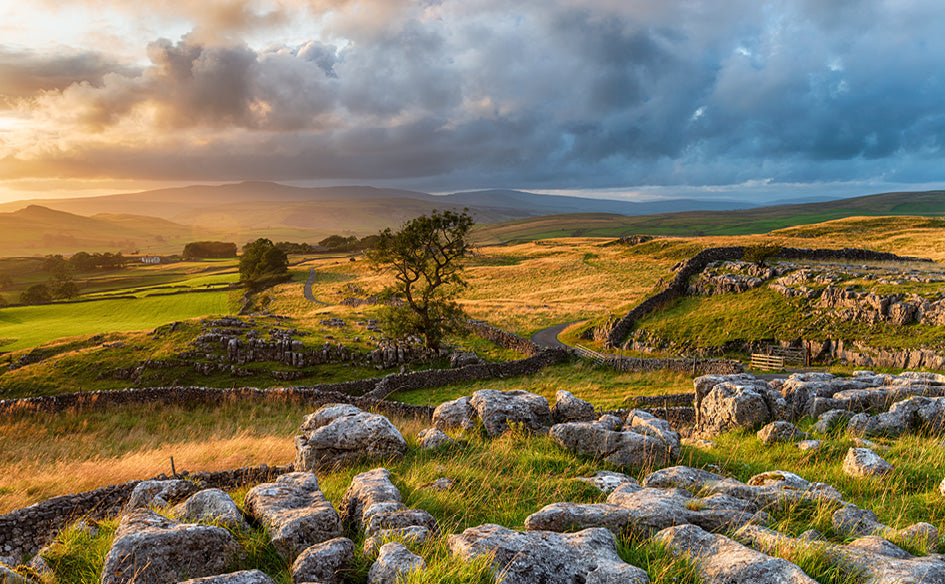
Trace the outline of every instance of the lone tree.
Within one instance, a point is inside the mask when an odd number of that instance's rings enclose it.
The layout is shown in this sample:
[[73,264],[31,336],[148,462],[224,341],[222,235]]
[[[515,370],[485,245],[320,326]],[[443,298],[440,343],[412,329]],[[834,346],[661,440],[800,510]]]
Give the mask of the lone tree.
[[402,299],[403,304],[393,303],[385,309],[384,319],[392,336],[422,335],[428,348],[438,350],[442,339],[446,334],[461,330],[465,314],[454,298],[457,290],[467,285],[461,276],[463,267],[459,260],[469,253],[470,245],[466,237],[473,224],[467,208],[460,213],[449,210],[440,212],[433,210],[429,216],[423,215],[405,223],[400,231],[394,232],[389,228],[380,233],[374,248],[365,254],[375,267],[393,272],[395,283],[384,291],[386,295]]
[[755,263],[758,267],[765,268],[767,260],[778,256],[783,250],[782,246],[772,243],[763,243],[751,245],[746,247],[742,259],[745,261]]
[[288,279],[288,263],[286,254],[274,245],[270,239],[260,238],[254,242],[244,245],[239,263],[240,281],[249,287],[255,289],[259,289]]

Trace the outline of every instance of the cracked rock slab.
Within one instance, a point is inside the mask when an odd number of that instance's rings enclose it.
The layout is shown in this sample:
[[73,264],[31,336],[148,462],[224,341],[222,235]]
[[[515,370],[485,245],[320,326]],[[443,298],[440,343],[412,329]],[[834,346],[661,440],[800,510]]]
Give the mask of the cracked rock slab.
[[655,538],[667,545],[675,555],[689,556],[696,564],[702,578],[709,582],[723,582],[727,584],[817,584],[796,565],[783,559],[773,557],[747,547],[723,535],[709,533],[695,525],[680,525],[665,529],[656,534]]
[[309,547],[302,552],[294,562],[291,568],[293,582],[317,582],[321,584],[342,584],[346,570],[350,567],[354,557],[355,545],[349,538],[339,537]]
[[258,570],[248,570],[232,573],[187,580],[178,584],[275,584],[275,582],[266,574]]
[[850,448],[847,453],[843,461],[842,469],[845,474],[855,477],[880,477],[892,471],[892,465],[868,448]]
[[229,531],[220,527],[203,525],[183,524],[145,509],[139,509],[123,517],[115,533],[115,538],[104,560],[101,584],[173,584],[186,578],[208,576],[222,573],[230,565],[241,557],[243,552]]
[[308,547],[338,537],[343,532],[340,516],[320,490],[316,475],[306,472],[295,472],[280,476],[275,483],[264,483],[252,488],[247,494],[245,501],[246,511],[268,528],[274,546],[285,559],[292,561]]
[[426,561],[421,557],[411,552],[402,543],[392,542],[384,545],[380,548],[377,559],[371,567],[368,573],[368,584],[396,584],[400,579],[405,577],[412,572],[426,569]]
[[407,449],[406,441],[394,425],[383,415],[364,412],[353,406],[335,405],[325,406],[306,418],[300,429],[300,433],[295,439],[296,451],[295,470],[301,472],[337,467],[353,461],[365,458],[377,458],[386,459],[404,456]]
[[508,430],[511,424],[520,425],[531,431],[539,431],[551,425],[552,421],[551,413],[547,400],[542,396],[521,390],[502,391],[488,389],[476,391],[470,398],[469,404],[474,408],[483,424],[486,432],[489,436],[499,436]]
[[448,543],[451,552],[466,561],[485,555],[492,556],[492,571],[501,584],[573,584],[580,581],[589,584],[645,584],[649,582],[646,572],[623,561],[617,553],[614,535],[606,529],[594,528],[571,534],[562,534],[544,531],[517,532],[498,525],[488,524],[467,529],[462,534],[450,535]]

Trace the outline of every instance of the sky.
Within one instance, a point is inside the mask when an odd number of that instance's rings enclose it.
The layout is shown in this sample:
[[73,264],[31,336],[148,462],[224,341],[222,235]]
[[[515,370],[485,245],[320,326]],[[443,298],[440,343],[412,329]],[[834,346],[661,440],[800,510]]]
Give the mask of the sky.
[[617,198],[690,196],[766,200],[800,197],[847,196],[895,190],[928,190],[945,186],[945,4],[937,0],[656,0],[163,0],[0,0],[0,200],[133,191],[180,184],[267,180],[303,185],[366,184],[437,192],[505,188]]

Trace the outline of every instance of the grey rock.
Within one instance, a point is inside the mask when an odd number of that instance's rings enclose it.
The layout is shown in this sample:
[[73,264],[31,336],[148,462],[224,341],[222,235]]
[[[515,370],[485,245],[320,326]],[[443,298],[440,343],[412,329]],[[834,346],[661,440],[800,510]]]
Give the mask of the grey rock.
[[825,412],[819,416],[818,421],[813,425],[813,430],[821,434],[826,434],[846,425],[853,416],[853,413],[846,410],[834,409]]
[[770,421],[773,417],[766,399],[766,386],[758,383],[742,385],[727,381],[714,386],[699,403],[697,415],[699,420],[698,429],[703,433],[713,435],[740,428],[754,429]]
[[605,424],[594,422],[559,423],[552,427],[550,435],[559,446],[571,451],[601,459],[622,466],[638,466],[666,464],[678,456],[679,448],[678,442],[674,446],[660,438],[631,431],[615,431],[608,429]]
[[222,490],[213,488],[201,490],[188,498],[185,502],[175,507],[174,512],[181,520],[198,523],[203,522],[216,522],[229,527],[240,529],[249,529],[242,513],[230,496]]
[[[395,426],[385,416],[359,411],[355,413],[351,406],[343,408],[337,405],[324,407],[307,418],[295,440],[297,453],[294,468],[300,472],[334,467],[363,458],[379,458],[386,459],[403,456],[407,448],[405,440]],[[326,408],[339,415],[329,418]]]
[[380,548],[377,559],[371,567],[368,573],[368,584],[397,584],[398,580],[415,571],[426,569],[426,563],[422,557],[413,553],[402,544],[397,542],[392,542],[384,545]]
[[555,396],[555,404],[551,409],[552,417],[555,423],[590,421],[595,419],[595,415],[594,406],[590,403],[575,396],[570,392],[563,390],[558,390]]
[[931,553],[937,552],[939,537],[939,530],[934,526],[925,522],[920,522],[898,530],[887,529],[881,535],[886,538],[894,541],[923,549]]
[[778,420],[770,423],[761,428],[757,433],[757,437],[764,443],[769,444],[779,442],[792,442],[807,438],[807,434],[801,431],[795,426],[788,421]]
[[274,546],[286,560],[292,561],[308,547],[338,537],[342,531],[341,519],[336,511],[323,495],[314,474],[296,472],[280,476],[275,483],[264,483],[252,488],[247,494],[245,501],[245,510],[268,528]]
[[435,491],[446,491],[452,488],[457,483],[454,479],[446,477],[441,477],[430,483],[421,486],[420,489],[427,489]]
[[326,404],[313,413],[307,416],[300,427],[299,433],[307,435],[339,418],[355,416],[363,411],[359,408],[349,404]]
[[187,580],[178,584],[276,584],[268,575],[258,570],[247,570],[233,573]]
[[189,577],[209,576],[219,574],[242,556],[242,550],[229,532],[221,527],[185,524],[167,518],[145,509],[139,509],[123,517],[115,533],[115,538],[105,558],[102,573],[101,584],[173,584]]
[[4,563],[0,563],[0,584],[37,584],[30,579],[20,575]]
[[416,525],[379,530],[365,540],[363,547],[363,552],[366,557],[373,557],[385,543],[394,542],[408,543],[414,545],[424,545],[433,535],[427,527]]
[[850,448],[847,453],[844,459],[842,468],[845,474],[855,477],[873,477],[882,476],[891,471],[893,467],[886,461],[880,457],[871,450],[864,448]]
[[783,559],[772,557],[747,547],[723,535],[709,533],[695,525],[678,525],[661,530],[655,537],[664,543],[678,556],[687,556],[694,561],[703,579],[710,582],[724,582],[728,584],[817,584],[797,566]]
[[151,507],[162,507],[182,500],[201,489],[198,485],[190,481],[175,479],[172,480],[152,481],[142,481],[136,485],[123,509],[124,514],[137,509]]
[[592,484],[605,494],[610,493],[618,487],[625,484],[633,484],[639,486],[639,482],[635,479],[624,474],[611,471],[598,471],[593,477],[577,477],[576,480]]
[[668,489],[647,488],[637,489],[621,486],[608,496],[607,503],[624,508],[629,512],[629,523],[636,529],[652,533],[671,526],[691,523],[712,531],[731,529],[755,522],[763,522],[768,518],[765,513],[757,512],[755,507],[737,498],[728,496],[721,498],[696,498],[687,490],[674,488]]
[[681,441],[679,433],[675,431],[667,421],[641,410],[631,410],[628,414],[624,426],[624,431],[630,431],[659,439],[665,446],[669,453],[670,458],[675,459],[679,457],[681,448]]
[[726,477],[710,471],[684,466],[675,466],[656,471],[648,475],[643,482],[643,486],[653,488],[678,488],[687,490],[693,493],[697,493],[708,485],[723,481]]
[[426,449],[435,449],[444,444],[451,444],[455,442],[454,440],[438,428],[429,428],[421,431],[418,435],[420,442],[421,448]]
[[373,514],[397,511],[404,508],[400,491],[390,480],[390,472],[383,468],[376,468],[356,475],[345,494],[340,506],[342,519],[345,524],[351,526],[355,529],[361,529]]
[[819,450],[823,444],[823,442],[819,440],[803,440],[796,443],[796,445],[800,450],[804,451]]
[[851,505],[847,505],[832,514],[831,521],[832,525],[835,531],[841,534],[856,536],[868,535],[882,531],[887,527],[880,522],[877,516],[871,511]]
[[479,365],[485,363],[476,353],[465,351],[455,351],[450,356],[450,368],[459,368],[471,365]]
[[463,533],[449,536],[448,544],[452,553],[467,561],[483,555],[491,557],[493,573],[505,584],[572,584],[576,582],[591,584],[644,584],[648,582],[646,572],[622,561],[617,553],[615,540],[610,531],[600,528],[587,529],[573,534],[561,534],[543,531],[517,532],[498,525],[488,524],[467,529]]
[[564,532],[578,530],[593,527],[605,528],[617,534],[622,533],[629,524],[631,517],[630,511],[620,506],[607,503],[591,504],[564,503],[552,503],[526,518],[525,523],[526,530],[530,531],[541,530],[545,531]]
[[396,529],[413,526],[421,526],[426,528],[431,531],[434,535],[439,533],[439,528],[436,519],[426,511],[417,509],[405,509],[401,510],[374,514],[368,518],[364,527],[365,535],[370,536],[383,530]]
[[526,430],[537,431],[551,425],[552,421],[550,409],[545,398],[536,394],[520,390],[504,391],[487,389],[476,391],[471,397],[469,403],[476,411],[486,431],[489,436],[497,436],[507,431],[510,424],[522,425]]
[[477,413],[474,407],[470,403],[470,396],[465,396],[454,400],[445,402],[435,408],[432,419],[435,426],[441,430],[461,430],[466,431],[474,429],[477,424]]
[[339,537],[308,547],[298,556],[291,567],[293,582],[318,582],[322,584],[343,584],[345,571],[349,568],[354,557],[355,545],[349,538]]
[[40,578],[49,579],[54,577],[54,572],[43,556],[44,551],[49,548],[43,548],[40,552],[35,555],[26,565],[35,572]]

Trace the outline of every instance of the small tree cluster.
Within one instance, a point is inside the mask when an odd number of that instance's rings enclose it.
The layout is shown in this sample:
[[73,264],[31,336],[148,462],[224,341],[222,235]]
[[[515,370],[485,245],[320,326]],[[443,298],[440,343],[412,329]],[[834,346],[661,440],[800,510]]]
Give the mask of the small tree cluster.
[[249,288],[259,289],[288,279],[288,262],[286,253],[275,246],[270,239],[260,238],[255,241],[244,245],[239,263],[240,281]]
[[385,309],[384,317],[388,332],[395,336],[422,335],[428,348],[438,350],[444,335],[462,330],[465,314],[454,298],[457,290],[467,285],[461,276],[462,268],[461,259],[469,253],[470,245],[466,237],[474,222],[465,209],[461,214],[449,210],[441,212],[434,211],[428,216],[420,216],[406,223],[399,232],[394,232],[389,228],[379,234],[375,248],[367,254],[370,261],[379,268],[393,273],[395,283],[384,291],[386,295],[402,299],[404,304],[393,304]]
[[184,248],[182,255],[183,259],[227,258],[237,257],[237,243],[214,241],[199,241],[187,243]]
[[[99,269],[107,270],[124,268],[126,263],[126,258],[119,252],[113,254],[109,252],[101,253],[89,253],[81,251],[74,254],[67,260],[76,273],[90,272]],[[61,256],[47,256],[47,261],[57,262],[63,258]],[[49,258],[55,258],[50,261]]]
[[783,249],[781,245],[769,243],[751,245],[746,247],[743,256],[743,260],[754,263],[760,267],[765,267],[767,260],[777,256],[781,253]]
[[375,248],[380,238],[380,235],[369,235],[359,239],[357,236],[350,236],[332,235],[322,240],[318,244],[332,251],[342,252],[368,250]]

